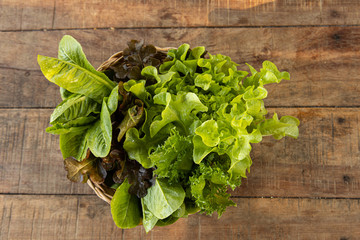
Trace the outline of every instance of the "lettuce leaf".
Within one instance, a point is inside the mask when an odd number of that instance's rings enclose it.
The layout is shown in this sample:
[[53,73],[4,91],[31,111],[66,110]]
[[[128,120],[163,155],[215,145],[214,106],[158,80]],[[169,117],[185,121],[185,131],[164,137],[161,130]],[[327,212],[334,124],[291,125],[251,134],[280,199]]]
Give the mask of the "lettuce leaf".
[[149,156],[152,151],[168,137],[168,134],[173,125],[167,125],[166,127],[159,131],[156,137],[150,137],[150,125],[156,115],[160,114],[161,110],[157,107],[154,107],[147,110],[144,110],[145,114],[145,121],[140,129],[135,128],[131,128],[127,130],[125,140],[123,146],[127,153],[130,159],[135,160],[141,164],[146,168],[150,168],[154,166]]
[[157,167],[154,173],[160,178],[168,178],[169,182],[174,183],[180,182],[182,178],[185,178],[187,173],[192,169],[193,162],[192,159],[192,143],[190,137],[182,136],[179,133],[176,128],[172,128],[170,134],[170,135],[165,141],[162,145],[160,145],[150,154],[150,158],[153,164]]
[[263,136],[266,136],[271,135],[276,139],[280,139],[286,136],[288,136],[296,139],[298,136],[299,132],[298,127],[300,123],[298,119],[294,117],[290,116],[284,116],[279,120],[277,115],[275,112],[272,119],[267,119],[262,122],[258,125],[258,128]]
[[97,157],[106,157],[110,151],[112,136],[112,128],[109,109],[108,108],[105,100],[103,100],[103,102],[100,116],[100,120],[99,120],[87,131],[86,136],[87,144],[89,147],[92,153]]
[[195,200],[195,202],[202,212],[206,212],[207,214],[211,214],[216,210],[219,216],[219,218],[228,206],[235,206],[235,203],[229,199],[230,195],[227,191],[228,185],[235,187],[241,184],[240,179],[233,180],[227,170],[228,170],[230,163],[229,157],[224,156],[220,156],[216,153],[212,153],[205,158],[203,162],[201,162],[192,175],[189,179],[191,188],[191,192],[192,196]]
[[196,118],[196,114],[201,111],[207,111],[208,108],[200,101],[196,94],[190,93],[180,92],[175,96],[169,93],[162,92],[154,96],[154,104],[164,105],[165,107],[161,114],[161,119],[153,121],[150,126],[150,133],[151,137],[155,136],[163,127],[169,123],[173,123],[178,124],[185,134],[189,134],[189,128],[193,122]]
[[[121,147],[115,151],[126,152],[129,162],[143,166],[131,170],[137,173],[146,172],[151,173],[147,178],[147,195],[132,195],[131,186],[122,174],[129,165],[123,164],[121,170],[117,170],[118,185],[112,185],[117,189],[111,204],[111,210],[116,226],[123,228],[132,228],[142,223],[147,233],[155,226],[165,226],[198,211],[209,214],[217,212],[220,217],[228,206],[235,206],[228,192],[229,187],[233,189],[241,185],[242,178],[246,178],[252,164],[251,154],[252,144],[258,143],[266,136],[273,136],[276,140],[286,136],[297,138],[299,134],[299,120],[291,116],[283,116],[279,119],[275,112],[272,118],[268,118],[264,100],[268,94],[265,85],[291,79],[289,73],[279,71],[275,64],[269,61],[264,61],[259,71],[247,64],[250,74],[246,71],[238,70],[239,65],[232,61],[229,56],[208,53],[204,47],[196,47],[191,50],[189,43],[168,51],[167,57],[159,67],[149,66],[143,67],[141,71],[142,78],[131,79],[116,85],[104,73],[96,71],[86,58],[79,43],[70,36],[66,36],[60,41],[58,59],[38,55],[39,65],[46,78],[60,86],[62,101],[51,116],[50,122],[54,125],[45,130],[50,133],[60,134],[60,149],[70,165],[78,172],[88,172],[90,164],[80,168],[76,160],[85,159],[88,147],[93,155],[105,161],[109,161],[109,153],[113,146]],[[125,52],[134,50],[140,45],[135,40]],[[111,129],[114,123],[117,129]],[[75,174],[76,179],[82,177]],[[130,182],[135,181],[130,177]]]
[[136,227],[140,223],[141,219],[141,215],[140,202],[138,198],[134,195],[129,194],[129,189],[131,185],[129,184],[126,178],[125,180],[117,189],[111,201],[111,211],[113,219],[116,225],[120,228],[126,229]]
[[153,67],[145,67],[142,72],[144,77],[153,79],[155,84],[146,87],[144,80],[136,81],[129,81],[124,88],[146,102],[146,121],[140,129],[133,128],[127,131],[124,148],[128,153],[130,158],[138,161],[145,167],[154,167],[157,179],[165,179],[170,184],[181,184],[186,190],[186,201],[193,201],[200,210],[209,214],[217,211],[219,216],[225,211],[226,207],[234,205],[227,192],[229,186],[233,189],[241,184],[241,179],[246,177],[246,172],[250,172],[252,161],[250,157],[251,144],[259,143],[263,136],[271,135],[277,139],[287,136],[297,138],[299,121],[295,118],[290,116],[284,116],[279,120],[276,113],[272,119],[266,119],[266,111],[263,100],[269,95],[264,85],[271,83],[279,83],[282,79],[289,80],[289,74],[285,72],[280,72],[272,62],[265,61],[262,68],[259,72],[249,65],[251,76],[247,76],[249,72],[237,70],[238,65],[232,61],[230,57],[219,54],[215,55],[209,54],[209,58],[204,58],[205,49],[201,47],[190,50],[189,45],[185,44],[176,49],[172,49],[168,53],[169,60],[160,66],[159,71]]
[[159,219],[164,219],[168,217],[172,214],[183,204],[185,196],[185,192],[182,187],[179,183],[171,185],[169,183],[166,179],[156,179],[154,185],[148,190],[148,194],[144,198],[144,203],[151,212]]
[[74,94],[62,101],[56,108],[52,114],[50,118],[50,124],[60,123],[64,123],[74,119],[82,117],[86,117],[92,113],[99,114],[101,109],[101,105],[96,102],[88,97],[76,94]]

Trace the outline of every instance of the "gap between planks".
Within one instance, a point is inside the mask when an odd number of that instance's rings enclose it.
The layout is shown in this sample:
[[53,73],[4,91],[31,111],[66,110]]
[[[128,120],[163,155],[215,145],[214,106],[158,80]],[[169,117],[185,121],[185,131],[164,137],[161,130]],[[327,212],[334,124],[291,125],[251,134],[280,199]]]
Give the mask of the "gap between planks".
[[142,226],[126,230],[118,229],[113,222],[108,205],[94,197],[32,197],[0,196],[0,214],[2,218],[0,222],[0,239],[30,239],[55,239],[99,239],[101,235],[107,239],[170,239],[195,239],[200,234],[203,239],[297,239],[337,239],[355,239],[360,234],[358,213],[360,209],[359,201],[353,200],[263,199],[235,199],[238,206],[227,210],[219,220],[216,215],[210,216],[195,214],[187,218],[183,218],[173,225],[165,227],[155,227],[150,234],[146,235]]
[[83,28],[65,28],[49,29],[45,28],[41,29],[35,29],[13,30],[0,30],[0,33],[13,32],[47,32],[45,31],[52,32],[60,31],[75,30],[85,31],[90,30],[141,30],[162,29],[166,30],[171,29],[241,29],[272,28],[316,28],[339,27],[360,27],[360,24],[343,25],[343,24],[339,25],[333,24],[335,25],[285,25],[281,26],[273,25],[264,26],[260,25],[252,26],[195,26],[165,27],[105,27]]
[[[310,106],[312,105],[304,106],[278,106],[266,105],[266,108],[273,108],[277,109],[279,108],[294,109],[305,108],[310,109],[308,108],[325,109],[334,109],[332,108],[339,109],[343,109],[341,108],[348,109],[355,109],[360,108],[360,104],[358,107],[357,105],[353,106]],[[57,108],[55,107],[0,107],[0,110],[30,110],[28,109],[35,110],[40,110],[47,109],[49,110]]]
[[[356,197],[312,197],[300,196],[298,197],[292,196],[244,196],[230,196],[231,199],[298,199],[323,200],[352,200],[360,200],[360,198]],[[74,194],[66,194],[48,193],[50,194],[38,193],[0,193],[0,196],[65,196],[75,196],[73,197],[79,196],[77,197],[86,196],[97,196],[94,194],[78,194],[80,193]]]
[[[55,56],[59,39],[65,34],[70,34],[81,41],[89,61],[95,66],[99,65],[113,53],[123,48],[128,38],[144,39],[148,42],[156,42],[160,46],[176,46],[187,41],[199,46],[208,46],[209,52],[216,52],[225,54],[232,57],[234,61],[245,67],[245,61],[259,69],[262,61],[270,59],[282,70],[289,71],[294,81],[268,86],[269,97],[265,102],[267,106],[360,106],[358,87],[359,76],[356,71],[360,63],[360,48],[358,41],[360,34],[360,27],[352,28],[316,28],[230,29],[176,30],[138,30],[68,31],[46,32],[2,33],[0,38],[3,45],[12,44],[18,49],[10,49],[4,48],[0,52],[3,59],[0,63],[0,73],[3,89],[0,89],[0,106],[7,107],[55,107],[60,101],[57,86],[45,80],[38,66],[36,59],[37,54],[49,56]],[[25,59],[20,56],[30,56]],[[100,52],[94,49],[102,49]],[[257,39],[256,43],[252,39]],[[37,43],[34,47],[33,42]],[[284,40],[283,36],[287,36]]]
[[357,0],[339,1],[315,1],[301,0],[297,1],[267,0],[247,1],[243,0],[213,1],[205,0],[191,1],[181,0],[175,1],[165,0],[155,4],[150,1],[136,0],[138,1],[114,0],[107,4],[100,4],[95,0],[84,1],[78,0],[56,0],[48,1],[34,0],[24,3],[20,0],[5,0],[1,2],[2,12],[0,28],[4,30],[29,29],[87,29],[96,27],[101,28],[113,27],[120,28],[169,27],[195,27],[254,26],[313,25],[330,25],[347,26],[360,24],[358,14],[360,6]]

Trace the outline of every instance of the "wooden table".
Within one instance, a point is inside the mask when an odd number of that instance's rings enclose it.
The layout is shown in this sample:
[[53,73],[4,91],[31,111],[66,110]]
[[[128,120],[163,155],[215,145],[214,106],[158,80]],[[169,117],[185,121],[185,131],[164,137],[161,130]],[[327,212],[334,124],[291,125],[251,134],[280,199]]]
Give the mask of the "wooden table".
[[[0,239],[251,239],[360,239],[360,24],[360,3],[356,0],[339,1],[335,0],[300,1],[268,0],[186,1],[182,0],[144,1],[109,0],[105,1],[85,0],[2,0],[0,6]],[[56,57],[58,44],[63,34],[69,34],[78,39],[92,65],[97,66],[115,52],[124,48],[130,39],[141,39],[159,46],[178,46],[185,41],[193,46],[204,45],[210,52],[228,55],[243,68],[245,61],[259,68],[264,60],[270,59],[282,70],[290,71],[292,80],[268,87],[269,95],[265,103],[271,113],[276,112],[280,115],[293,115],[301,119],[300,136],[297,140],[286,138],[279,141],[267,138],[254,146],[253,166],[247,180],[232,194],[238,208],[229,208],[222,218],[197,214],[166,227],[157,227],[147,235],[141,226],[130,230],[120,230],[113,224],[108,204],[97,198],[87,185],[70,183],[65,176],[58,137],[45,133],[52,110],[60,101],[58,87],[48,82],[42,75],[36,61],[37,54]]]

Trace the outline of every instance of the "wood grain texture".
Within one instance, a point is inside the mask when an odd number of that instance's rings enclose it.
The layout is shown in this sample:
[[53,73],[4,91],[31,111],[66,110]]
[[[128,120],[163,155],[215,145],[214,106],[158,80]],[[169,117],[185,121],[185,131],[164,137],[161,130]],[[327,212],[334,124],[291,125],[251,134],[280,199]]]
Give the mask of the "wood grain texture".
[[282,109],[270,109],[269,112],[276,112],[281,115],[293,115],[301,120],[299,139],[285,138],[279,141],[271,138],[264,138],[260,144],[253,144],[253,164],[249,178],[245,180],[242,186],[236,191],[235,195],[248,196],[281,196],[294,197],[298,196],[309,197],[335,197],[339,196],[350,197],[354,194],[360,193],[360,182],[358,177],[360,172],[360,109]]
[[0,68],[0,79],[1,83],[0,92],[0,107],[6,108],[21,107],[55,107],[62,101],[60,95],[59,91],[59,87],[52,83],[46,80],[43,74],[38,70],[28,70],[14,69]]
[[[239,189],[232,193],[235,196],[252,196],[299,197],[333,197],[360,198],[360,144],[359,129],[360,109],[352,109],[340,108],[336,109],[306,108],[293,109],[285,108],[268,109],[270,113],[277,112],[280,116],[287,115],[293,115],[301,120],[300,135],[297,140],[286,138],[279,141],[267,137],[259,144],[254,144],[253,155],[253,165],[247,179]],[[5,109],[0,112],[0,183],[0,193],[59,194],[92,194],[88,186],[81,184],[74,184],[67,180],[58,143],[58,137],[45,133],[45,129],[48,125],[48,120],[52,110],[38,109]]]
[[[253,0],[159,0],[86,0],[0,0],[0,228],[0,239],[163,239],[334,239],[343,240],[358,239],[360,235],[360,76],[358,72],[360,64],[360,2],[356,0]],[[142,227],[128,230],[117,229],[112,220],[109,205],[97,198],[87,185],[70,183],[63,166],[58,137],[45,133],[51,111],[60,101],[58,87],[46,80],[39,70],[36,59],[38,54],[56,57],[58,44],[64,34],[71,34],[80,41],[89,60],[94,66],[98,66],[112,54],[123,49],[129,39],[143,39],[148,43],[163,47],[174,46],[187,42],[194,46],[203,45],[212,53],[228,55],[244,69],[246,61],[259,69],[263,60],[271,60],[282,70],[290,71],[292,80],[267,87],[269,93],[266,102],[270,113],[277,112],[280,116],[292,115],[301,119],[300,135],[297,140],[286,138],[279,141],[269,138],[253,146],[251,171],[240,188],[231,193],[238,208],[229,208],[219,221],[216,216],[193,215],[168,227],[157,227],[147,235]]]
[[350,199],[262,199],[244,198],[234,199],[238,206],[229,208],[219,220],[215,215],[211,217],[198,214],[180,220],[171,226],[161,227],[156,227],[150,233],[146,234],[141,225],[133,229],[122,230],[117,228],[112,220],[109,206],[94,196],[26,196],[22,195],[14,196],[0,195],[0,236],[2,240],[13,239],[64,239],[68,240],[77,239],[170,239],[198,239],[312,239],[357,239],[360,233],[360,219],[358,215],[360,208],[360,200]]
[[0,198],[0,216],[2,216],[0,222],[0,239],[62,239],[66,240],[79,239],[121,239],[123,233],[112,222],[110,207],[95,196],[82,197],[76,196],[29,196],[19,195],[11,196],[2,195]]
[[159,1],[151,0],[138,0],[134,1],[118,0],[105,1],[91,0],[87,1],[81,0],[53,0],[49,1],[35,0],[26,1],[16,0],[2,0],[0,11],[0,30],[19,30],[81,28],[107,28],[111,27],[120,28],[165,27],[232,26],[251,26],[326,25],[354,25],[360,23],[359,13],[360,5],[357,0],[330,0],[312,1],[304,0],[296,1],[274,0],[258,0],[254,1],[242,0],[215,1],[199,0],[182,0],[178,1],[166,0]]
[[48,126],[49,118],[52,110],[46,110],[39,109],[35,110],[2,110],[0,113],[0,170],[0,187],[2,193],[32,193],[36,194],[43,193],[55,194],[62,193],[92,193],[86,185],[71,183],[66,177],[66,171],[65,171],[59,146],[59,141],[58,137],[45,132],[45,128]]
[[240,69],[248,69],[243,63],[247,62],[259,69],[263,60],[271,60],[282,70],[290,71],[292,81],[284,81],[278,85],[268,85],[269,96],[265,103],[269,106],[360,106],[360,76],[357,72],[360,61],[360,46],[358,42],[360,34],[360,27],[331,27],[327,28],[317,27],[307,28],[234,29],[173,29],[169,30],[151,29],[123,30],[104,30],[37,32],[22,32],[0,33],[0,45],[5,46],[10,44],[15,47],[0,49],[0,77],[2,84],[0,91],[0,107],[55,107],[59,101],[58,87],[49,83],[40,73],[36,58],[37,54],[56,57],[58,44],[62,36],[66,34],[71,34],[80,41],[89,60],[94,66],[98,66],[114,53],[124,48],[130,39],[143,39],[147,42],[160,46],[178,46],[186,41],[193,46],[203,45],[207,47],[210,53],[220,53],[230,56],[235,62],[240,63]]

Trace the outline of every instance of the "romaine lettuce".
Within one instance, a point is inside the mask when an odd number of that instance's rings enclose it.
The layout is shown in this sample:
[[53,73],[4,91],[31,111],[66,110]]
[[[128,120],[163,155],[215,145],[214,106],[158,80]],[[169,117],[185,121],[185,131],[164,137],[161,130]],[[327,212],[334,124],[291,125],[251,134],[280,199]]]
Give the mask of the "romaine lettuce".
[[[219,54],[214,55],[208,54],[203,46],[190,49],[190,45],[184,44],[176,49],[170,49],[167,53],[159,52],[151,45],[143,46],[143,42],[131,41],[128,48],[123,51],[123,60],[104,73],[95,70],[87,60],[79,43],[70,36],[66,36],[60,41],[59,52],[59,59],[39,56],[38,61],[42,71],[47,78],[61,87],[62,101],[51,116],[52,127],[47,128],[47,132],[60,135],[60,147],[68,169],[75,169],[76,175],[72,175],[71,180],[88,179],[88,174],[99,183],[107,183],[107,187],[116,189],[111,204],[111,211],[116,225],[122,228],[130,228],[142,223],[148,233],[154,226],[165,226],[199,211],[209,214],[217,212],[220,217],[227,207],[236,205],[230,200],[229,187],[235,189],[250,170],[252,162],[250,155],[252,144],[261,142],[263,136],[273,136],[276,140],[288,136],[297,139],[299,120],[291,116],[283,116],[279,119],[276,113],[268,119],[263,99],[267,97],[268,93],[264,85],[290,79],[289,73],[279,71],[273,63],[265,60],[259,72],[249,65],[250,73],[238,70],[238,64],[234,63],[230,57]],[[113,76],[113,81],[107,77]]]

